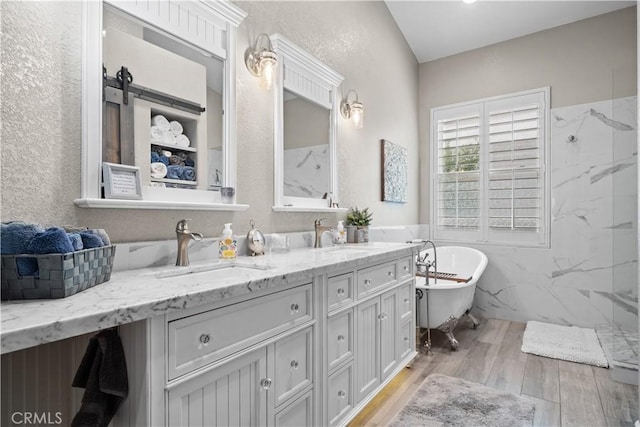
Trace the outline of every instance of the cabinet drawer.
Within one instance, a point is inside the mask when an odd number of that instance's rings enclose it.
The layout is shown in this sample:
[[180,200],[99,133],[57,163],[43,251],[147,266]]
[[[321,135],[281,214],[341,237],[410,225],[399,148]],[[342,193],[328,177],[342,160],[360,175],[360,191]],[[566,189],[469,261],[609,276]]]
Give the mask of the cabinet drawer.
[[400,327],[398,342],[399,356],[399,360],[401,361],[409,354],[413,351],[416,332],[412,325],[412,321],[408,321],[403,324]]
[[349,364],[329,377],[328,382],[328,419],[330,425],[338,425],[351,411],[353,407],[353,373],[352,364]]
[[202,313],[170,322],[168,326],[168,378],[172,379],[219,359],[278,333],[312,319],[312,294],[311,283],[299,287]]
[[403,285],[398,289],[399,295],[399,307],[398,314],[401,321],[410,318],[413,312],[413,308],[415,300],[415,291],[414,282],[412,281],[408,283]]
[[358,297],[374,292],[380,288],[395,282],[397,278],[397,264],[393,262],[379,265],[363,269],[358,271],[357,283],[358,291]]
[[309,390],[305,395],[298,399],[290,405],[286,407],[276,414],[275,421],[275,426],[287,426],[291,427],[310,426],[314,426],[313,395],[313,390]]
[[353,354],[353,311],[349,310],[342,313],[329,317],[328,322],[327,342],[328,354],[328,365],[330,371],[344,361],[350,358]]
[[353,273],[349,273],[338,276],[330,277],[329,276],[327,289],[328,295],[328,310],[331,311],[336,309],[343,305],[351,303],[353,300],[353,282],[354,277]]
[[410,256],[401,259],[398,261],[399,277],[401,279],[407,278],[413,276],[414,257]]
[[276,406],[280,405],[289,398],[304,389],[312,383],[313,362],[313,339],[312,328],[308,328],[288,337],[280,340],[275,343],[275,369],[274,386],[276,402]]

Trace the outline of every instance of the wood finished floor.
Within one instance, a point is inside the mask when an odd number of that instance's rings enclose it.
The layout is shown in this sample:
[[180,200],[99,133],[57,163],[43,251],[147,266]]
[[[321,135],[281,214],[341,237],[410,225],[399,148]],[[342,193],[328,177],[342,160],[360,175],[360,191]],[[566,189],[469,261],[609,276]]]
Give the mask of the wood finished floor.
[[460,344],[457,351],[451,351],[445,336],[438,331],[432,331],[432,349],[430,355],[420,353],[409,368],[404,369],[348,426],[386,426],[403,407],[428,375],[438,373],[461,378],[527,397],[536,403],[534,426],[590,427],[601,426],[633,426],[638,417],[638,387],[614,382],[608,369],[527,354],[520,351],[525,324],[493,319],[482,319],[477,329],[473,330],[470,320],[464,319],[454,333]]

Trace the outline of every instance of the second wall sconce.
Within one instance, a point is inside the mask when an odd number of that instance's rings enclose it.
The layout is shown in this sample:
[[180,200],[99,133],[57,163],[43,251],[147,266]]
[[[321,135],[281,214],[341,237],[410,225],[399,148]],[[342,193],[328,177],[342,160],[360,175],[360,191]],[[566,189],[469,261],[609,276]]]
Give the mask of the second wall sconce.
[[[248,69],[253,75],[261,78],[263,87],[268,90],[271,88],[275,77],[275,68],[277,64],[277,55],[273,50],[270,38],[265,32],[256,37],[255,45],[249,48],[245,55],[245,62]],[[263,47],[260,47],[260,42],[263,41]]]
[[[359,129],[363,128],[363,119],[364,111],[363,104],[358,101],[358,93],[354,90],[349,90],[341,103],[340,109],[342,116],[353,121],[355,128]],[[355,100],[349,101],[349,94],[355,94]]]

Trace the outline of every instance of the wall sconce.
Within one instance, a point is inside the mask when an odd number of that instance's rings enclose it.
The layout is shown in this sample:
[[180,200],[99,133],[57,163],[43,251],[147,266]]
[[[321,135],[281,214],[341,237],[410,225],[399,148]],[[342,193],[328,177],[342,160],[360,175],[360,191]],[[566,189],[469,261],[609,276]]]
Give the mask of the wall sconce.
[[[248,69],[254,76],[262,78],[261,79],[262,84],[265,89],[269,90],[272,86],[275,74],[275,68],[277,64],[277,54],[273,51],[271,41],[269,37],[265,32],[256,36],[255,46],[249,48],[245,56],[245,62]],[[266,47],[259,48],[261,40],[266,40]]]
[[[341,103],[340,110],[343,117],[348,119],[351,118],[353,122],[356,129],[360,129],[363,128],[363,117],[364,113],[363,104],[358,101],[358,95],[355,90],[351,90],[347,92],[345,97]],[[349,102],[349,96],[351,93],[355,94],[355,100]]]

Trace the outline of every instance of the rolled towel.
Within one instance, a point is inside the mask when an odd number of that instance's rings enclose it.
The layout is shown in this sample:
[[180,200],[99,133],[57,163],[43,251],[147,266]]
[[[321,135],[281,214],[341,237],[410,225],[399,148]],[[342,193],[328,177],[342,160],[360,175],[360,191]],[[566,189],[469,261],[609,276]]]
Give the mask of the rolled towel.
[[160,162],[155,162],[150,164],[150,169],[151,177],[156,179],[160,179],[165,177],[167,173],[167,167],[164,163]]
[[[62,228],[55,227],[51,227],[42,232],[35,235],[30,241],[26,249],[26,253],[31,254],[40,254],[67,253],[74,252],[74,248],[68,235]],[[22,268],[28,268],[28,271],[21,270],[20,264],[18,264],[18,273],[23,276],[33,276],[38,275],[38,264],[36,259],[32,258],[23,258],[31,262],[23,264]]]
[[184,161],[185,166],[187,166],[191,167],[195,166],[195,164],[193,160],[187,157]]
[[165,157],[170,158],[172,156],[172,152],[167,150],[163,150],[162,153]]
[[[0,228],[0,253],[6,255],[26,254],[29,242],[37,235],[45,230],[40,224],[31,224],[20,221],[13,222],[1,223]],[[37,259],[29,257],[21,257],[16,259],[16,268],[19,276],[31,276],[36,274],[38,270]]]
[[171,128],[170,123],[166,117],[162,115],[153,115],[151,119],[151,125],[153,126],[157,126],[166,131],[169,131]]
[[184,180],[191,181],[195,181],[196,179],[196,172],[194,168],[193,167],[185,166],[182,173],[182,179]]
[[152,142],[156,141],[159,142],[163,141],[165,137],[165,130],[159,126],[151,126],[150,131],[150,137]]
[[86,232],[81,232],[80,234],[84,248],[85,249],[89,249],[96,248],[104,246],[104,242],[100,236],[94,233],[88,231]]
[[181,179],[181,177],[183,172],[184,166],[176,165],[169,165],[167,168],[167,173],[166,177],[170,179]]
[[172,155],[169,159],[169,163],[172,165],[178,165],[183,166],[185,165],[183,160],[177,155]]
[[110,246],[111,244],[110,238],[104,229],[93,229],[87,231],[92,232],[98,235],[103,240],[104,246]]
[[26,253],[26,249],[29,242],[36,234],[44,232],[46,230],[40,225],[27,223],[20,221],[14,221],[10,222],[4,222],[0,224],[0,253],[8,255],[18,254],[22,254]]
[[74,251],[84,250],[83,242],[80,233],[76,232],[72,233],[68,233],[68,236],[72,244]]
[[170,133],[175,137],[183,133],[183,127],[181,123],[175,120],[170,122]]
[[176,145],[180,147],[184,147],[185,148],[190,146],[190,142],[189,138],[186,135],[182,134],[178,134],[180,135],[175,136],[174,140]]

